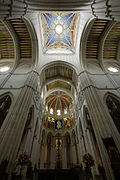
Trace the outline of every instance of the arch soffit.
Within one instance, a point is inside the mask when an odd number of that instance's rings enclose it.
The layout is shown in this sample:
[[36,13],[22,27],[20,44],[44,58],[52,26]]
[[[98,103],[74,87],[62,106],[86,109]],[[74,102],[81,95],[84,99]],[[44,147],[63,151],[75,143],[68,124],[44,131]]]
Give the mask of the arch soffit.
[[38,57],[37,51],[38,53],[38,44],[37,35],[33,25],[29,18],[25,17],[23,18],[25,19],[23,19],[27,28],[31,39],[32,53],[32,63],[33,67],[35,64],[37,67],[38,60],[37,56]]
[[82,36],[80,44],[80,51],[78,52],[82,52],[80,54],[80,60],[81,62],[80,63],[84,71],[85,68],[86,70],[86,48],[87,40],[88,36],[93,24],[94,24],[94,23],[96,19],[97,18],[93,17],[91,18],[87,21],[82,33]]
[[[76,87],[77,81],[77,74],[76,70],[73,66],[69,64],[64,62],[56,61],[56,63],[51,63],[48,65],[44,66],[44,68],[42,68],[41,75],[41,81],[42,87],[41,85],[42,89],[46,86],[44,85],[47,85],[49,83],[53,82],[57,80],[61,80],[65,82],[69,82],[73,87]],[[48,77],[46,78],[47,75],[45,74],[48,69],[48,72],[51,68],[55,68],[53,67],[60,67],[61,69],[64,68],[68,69],[69,72],[70,70],[70,76],[66,77],[65,75],[64,77],[64,73],[61,77],[61,75],[56,76],[54,72],[51,77]]]
[[[0,21],[4,26],[7,30],[11,37],[13,42],[13,46],[9,46],[13,48],[14,45],[14,51],[12,48],[11,51],[13,54],[13,56],[9,57],[10,56],[6,57],[5,61],[4,61],[5,63],[6,59],[10,59],[15,63],[15,67],[14,65],[15,69],[21,61],[22,58],[22,63],[24,60],[25,64],[29,62],[25,60],[28,59],[30,59],[29,60],[33,66],[36,62],[37,56],[37,50],[36,50],[38,46],[37,45],[37,37],[35,33],[34,28],[31,22],[28,18],[25,17],[23,18],[16,19],[16,18],[8,20],[3,20],[5,21],[0,20]],[[22,35],[23,29],[26,34],[25,38],[24,39]],[[33,49],[34,46],[34,51]],[[10,49],[9,47],[8,49]],[[7,38],[7,35],[6,36]],[[26,47],[23,47],[24,46]]]
[[[103,53],[104,51],[104,55],[105,57],[105,52],[107,52],[104,48],[105,41],[111,31],[112,27],[113,29],[115,25],[119,23],[112,21],[111,21],[107,19],[99,19],[91,18],[87,23],[85,28],[83,32],[83,37],[81,41],[82,57],[83,61],[82,63],[85,69],[87,65],[86,66],[87,61],[85,60],[90,59],[92,60],[92,58],[90,55],[92,55],[95,53],[90,53],[92,52],[90,50],[94,49],[95,48],[91,46],[91,48],[87,42],[89,39],[90,32],[92,34],[94,29],[92,29],[96,26],[97,27],[95,23],[100,23],[100,21],[104,21],[102,23],[104,23],[104,27],[103,24],[101,24],[101,28],[103,26],[103,29],[100,35],[99,36],[99,40],[96,51],[96,57],[92,57],[98,60],[98,64],[99,62],[101,66],[102,64],[102,60],[104,63],[105,59],[104,57],[103,59]],[[118,49],[117,51],[117,58],[119,58],[118,55],[119,57]],[[109,47],[106,47],[109,49],[111,46],[109,43]],[[91,40],[95,38],[94,37],[92,38],[91,39]],[[87,53],[88,49],[90,52],[88,52]],[[119,40],[118,43],[119,45]],[[99,26],[98,27],[99,29]]]
[[79,73],[75,66],[73,66],[73,64],[63,61],[59,60],[56,60],[56,61],[45,64],[39,71],[41,75],[45,70],[46,70],[54,66],[63,66],[67,67],[72,70],[77,74],[75,75],[79,74]]

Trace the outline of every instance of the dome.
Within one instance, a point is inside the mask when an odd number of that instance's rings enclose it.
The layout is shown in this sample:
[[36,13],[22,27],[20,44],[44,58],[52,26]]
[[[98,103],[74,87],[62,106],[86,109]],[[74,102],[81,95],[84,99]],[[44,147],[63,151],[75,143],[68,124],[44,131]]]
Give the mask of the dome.
[[53,92],[46,98],[45,105],[45,109],[46,115],[44,123],[43,123],[45,127],[47,127],[51,129],[57,129],[55,130],[62,129],[66,129],[72,127],[74,123],[73,122],[73,114],[72,103],[73,101],[71,97],[66,93],[62,91],[58,90]]

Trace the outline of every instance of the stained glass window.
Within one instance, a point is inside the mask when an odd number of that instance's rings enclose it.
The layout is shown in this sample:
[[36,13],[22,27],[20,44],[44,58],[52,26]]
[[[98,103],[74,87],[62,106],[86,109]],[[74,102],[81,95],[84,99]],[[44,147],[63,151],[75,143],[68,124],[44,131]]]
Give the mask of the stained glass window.
[[64,114],[67,114],[67,109],[64,109]]
[[61,111],[59,110],[57,110],[57,116],[60,116],[61,115]]
[[50,114],[53,114],[53,108],[50,109]]
[[48,111],[48,106],[46,106],[46,111]]
[[76,24],[77,14],[75,13],[65,13],[57,12],[59,13],[52,12],[54,13],[42,13],[41,16],[42,24],[43,42],[43,47],[44,53],[74,53],[75,45],[75,34]]
[[63,128],[63,124],[62,120],[56,120],[55,123],[55,129],[62,129]]

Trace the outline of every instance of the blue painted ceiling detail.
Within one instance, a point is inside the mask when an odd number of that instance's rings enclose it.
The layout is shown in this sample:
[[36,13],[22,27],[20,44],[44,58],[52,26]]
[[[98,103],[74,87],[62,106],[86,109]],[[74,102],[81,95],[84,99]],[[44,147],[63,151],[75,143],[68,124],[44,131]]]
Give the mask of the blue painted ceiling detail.
[[69,53],[74,53],[75,47],[75,36],[76,24],[77,14],[73,13],[64,13],[58,12],[60,13],[56,13],[52,12],[54,13],[42,13],[41,17],[42,23],[43,42],[43,47],[44,53],[50,52],[48,51],[51,50],[56,50],[56,54],[58,49],[60,51],[62,52],[66,52],[64,50],[71,52]]

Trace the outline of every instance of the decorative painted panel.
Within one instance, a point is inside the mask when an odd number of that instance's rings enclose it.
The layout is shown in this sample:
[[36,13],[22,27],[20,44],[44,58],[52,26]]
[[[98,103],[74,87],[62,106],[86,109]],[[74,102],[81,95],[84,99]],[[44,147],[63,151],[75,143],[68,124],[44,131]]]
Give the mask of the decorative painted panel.
[[42,25],[43,41],[43,49],[44,53],[64,53],[62,54],[69,53],[74,53],[75,45],[75,34],[76,26],[77,14],[75,13],[68,13],[56,12],[58,13],[53,12],[51,13],[42,13],[41,16]]

